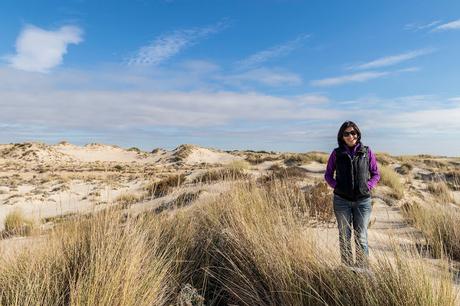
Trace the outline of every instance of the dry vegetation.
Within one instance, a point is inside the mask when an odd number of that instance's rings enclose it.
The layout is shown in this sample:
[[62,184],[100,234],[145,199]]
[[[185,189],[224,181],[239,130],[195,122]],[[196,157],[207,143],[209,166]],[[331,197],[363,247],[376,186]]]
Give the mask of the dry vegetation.
[[399,176],[393,169],[387,166],[382,165],[379,169],[380,171],[380,177],[381,175],[380,183],[385,185],[391,188],[393,192],[391,195],[397,199],[402,199],[404,195],[404,185],[403,185]]
[[144,188],[146,191],[146,196],[151,198],[160,197],[165,195],[169,193],[173,188],[178,187],[184,183],[185,179],[185,174],[175,174],[167,177],[161,180],[151,182],[144,186]]
[[[335,222],[331,203],[332,191],[323,180],[321,171],[329,155],[321,152],[297,153],[280,153],[260,151],[237,151],[219,161],[213,151],[214,164],[199,160],[192,163],[190,158],[198,147],[184,144],[171,152],[159,149],[147,154],[136,148],[125,150],[144,159],[155,153],[162,156],[159,165],[148,163],[105,161],[73,163],[51,150],[63,162],[29,165],[29,160],[43,156],[36,146],[10,146],[2,152],[28,160],[7,161],[5,171],[0,177],[0,195],[6,208],[22,199],[57,202],[76,193],[76,184],[86,191],[73,201],[91,201],[100,208],[100,212],[82,214],[71,212],[41,220],[49,227],[40,232],[41,243],[9,258],[0,258],[0,305],[283,305],[455,305],[455,292],[451,271],[446,267],[436,270],[436,277],[426,268],[426,254],[405,245],[403,250],[395,243],[386,242],[387,253],[372,253],[370,270],[364,273],[346,268],[340,264],[336,248],[331,252],[316,235],[317,230],[331,227],[328,223]],[[404,202],[403,213],[412,225],[420,230],[433,257],[460,260],[459,208],[453,205],[455,190],[459,190],[460,175],[455,161],[426,155],[396,157],[385,153],[378,153],[381,180],[376,192],[381,199],[391,196],[396,209]],[[40,228],[18,211],[12,209],[5,219],[3,237],[33,234]],[[311,163],[320,170],[316,172],[304,166]],[[429,181],[436,174],[443,180]],[[109,200],[107,194],[111,192],[118,192]],[[137,206],[149,209],[136,211]]]
[[16,209],[7,214],[4,223],[5,228],[2,234],[3,237],[7,236],[18,235],[27,236],[32,234],[33,230],[35,229],[35,225],[34,221],[26,217],[22,211],[18,209]]
[[441,180],[437,181],[432,181],[427,184],[427,187],[428,191],[432,193],[440,203],[450,203],[454,202],[453,194],[452,193],[449,187],[446,183],[445,181]]
[[426,241],[432,251],[432,254],[438,258],[445,255],[455,260],[460,260],[460,229],[458,225],[460,224],[460,213],[459,209],[434,203],[422,204],[415,202],[411,203],[409,202],[403,206],[405,214],[412,223],[423,232]]
[[61,305],[167,305],[190,302],[185,300],[189,295],[210,305],[454,305],[454,292],[447,274],[434,284],[417,258],[403,259],[395,248],[396,262],[384,257],[376,260],[371,267],[371,274],[359,274],[342,267],[317,244],[305,226],[310,216],[297,214],[297,209],[308,211],[308,204],[303,197],[296,198],[295,202],[283,186],[275,184],[270,188],[260,188],[252,184],[239,185],[217,200],[166,214],[145,214],[138,218],[123,219],[117,211],[109,210],[93,216],[62,224],[49,237],[44,247],[34,250],[34,255],[26,253],[0,265],[0,303],[4,305]]

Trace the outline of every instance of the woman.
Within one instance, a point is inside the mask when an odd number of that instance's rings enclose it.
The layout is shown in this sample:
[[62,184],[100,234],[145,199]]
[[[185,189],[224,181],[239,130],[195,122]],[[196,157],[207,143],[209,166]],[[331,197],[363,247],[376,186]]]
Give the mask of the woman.
[[368,248],[368,239],[367,230],[372,208],[370,190],[376,186],[380,178],[375,155],[369,148],[361,143],[361,133],[357,125],[351,121],[347,121],[342,124],[337,134],[338,147],[333,150],[329,158],[325,175],[325,179],[330,186],[334,189],[333,206],[338,225],[339,233],[340,250],[342,263],[349,266],[355,266],[351,246],[352,228],[354,231],[356,250],[356,265],[360,267],[366,267],[369,253]]

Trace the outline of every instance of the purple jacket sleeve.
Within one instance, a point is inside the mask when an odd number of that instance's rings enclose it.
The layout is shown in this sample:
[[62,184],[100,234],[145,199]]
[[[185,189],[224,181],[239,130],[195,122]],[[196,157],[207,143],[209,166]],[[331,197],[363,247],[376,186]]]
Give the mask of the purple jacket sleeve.
[[330,187],[335,188],[336,186],[336,181],[334,178],[335,167],[336,161],[336,156],[335,151],[332,151],[331,155],[330,155],[328,160],[326,169],[324,177],[326,181],[329,185]]
[[368,150],[369,164],[370,178],[368,182],[368,186],[369,190],[373,189],[377,184],[380,179],[380,176],[377,164],[377,162],[375,154],[369,149]]

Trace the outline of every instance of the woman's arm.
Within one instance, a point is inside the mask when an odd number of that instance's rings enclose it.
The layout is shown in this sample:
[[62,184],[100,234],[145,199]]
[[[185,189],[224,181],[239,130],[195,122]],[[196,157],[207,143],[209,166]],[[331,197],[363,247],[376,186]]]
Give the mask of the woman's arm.
[[380,176],[377,164],[377,162],[375,154],[369,148],[368,150],[369,166],[370,178],[368,181],[368,186],[369,190],[373,189],[377,184],[380,179]]
[[329,185],[330,187],[335,188],[337,183],[336,182],[335,178],[334,180],[334,176],[336,161],[336,157],[335,150],[334,150],[329,157],[326,170],[324,177],[326,181]]

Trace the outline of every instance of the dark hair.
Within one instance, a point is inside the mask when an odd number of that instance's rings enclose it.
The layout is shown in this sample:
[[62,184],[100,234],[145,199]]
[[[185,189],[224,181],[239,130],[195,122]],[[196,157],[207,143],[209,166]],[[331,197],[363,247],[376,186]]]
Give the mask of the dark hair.
[[357,139],[357,143],[360,143],[361,141],[361,133],[358,127],[354,122],[350,121],[345,121],[341,126],[338,132],[337,139],[339,147],[345,146],[346,145],[343,139],[343,134],[346,128],[353,127],[354,129],[357,133],[358,138]]

